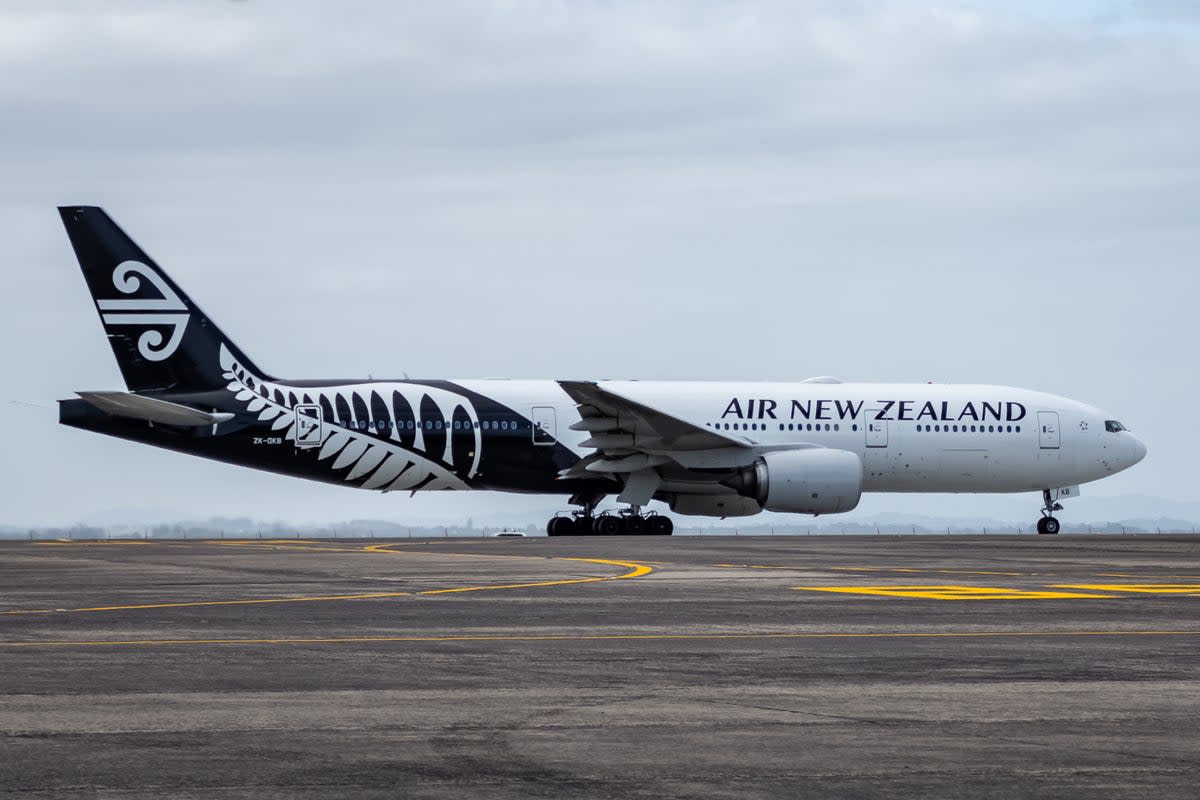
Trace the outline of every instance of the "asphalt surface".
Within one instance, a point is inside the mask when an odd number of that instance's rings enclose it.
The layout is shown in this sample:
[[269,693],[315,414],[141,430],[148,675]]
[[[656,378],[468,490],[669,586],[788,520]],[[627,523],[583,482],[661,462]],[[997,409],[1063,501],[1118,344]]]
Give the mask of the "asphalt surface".
[[0,543],[0,797],[759,798],[1196,798],[1200,782],[1200,537],[1007,537],[681,537],[410,541],[51,543]]

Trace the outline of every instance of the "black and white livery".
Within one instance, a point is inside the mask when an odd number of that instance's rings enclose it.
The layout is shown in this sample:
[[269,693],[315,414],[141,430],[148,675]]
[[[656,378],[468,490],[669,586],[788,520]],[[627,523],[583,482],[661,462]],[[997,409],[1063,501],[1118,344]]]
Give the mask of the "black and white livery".
[[[1063,397],[1003,386],[851,383],[828,378],[782,383],[507,380],[302,380],[277,378],[261,370],[101,208],[74,206],[59,209],[128,391],[83,391],[59,404],[62,424],[245,466],[374,491],[485,490],[562,495],[575,510],[552,518],[548,534],[671,533],[671,519],[647,509],[652,500],[666,503],[676,514],[718,517],[745,516],[767,511],[819,515],[855,509],[863,492],[1042,492],[1041,533],[1058,533],[1060,500],[1078,494],[1078,485],[1124,470],[1144,458],[1146,447],[1108,413]],[[614,494],[624,510],[597,514],[599,502]]]

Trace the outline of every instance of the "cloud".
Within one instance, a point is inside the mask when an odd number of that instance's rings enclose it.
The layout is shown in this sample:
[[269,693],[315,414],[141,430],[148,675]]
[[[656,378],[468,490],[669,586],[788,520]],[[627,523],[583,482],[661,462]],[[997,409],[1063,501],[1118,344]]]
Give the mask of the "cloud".
[[[0,112],[9,291],[0,303],[6,337],[27,343],[0,353],[0,395],[48,399],[118,380],[52,208],[60,202],[100,202],[265,366],[285,374],[483,374],[798,379],[813,374],[992,381],[1044,388],[1113,408],[1151,441],[1151,457],[1113,490],[1185,492],[1190,455],[1143,386],[1164,382],[1181,398],[1200,390],[1180,361],[1196,282],[1200,70],[1194,16],[1173,3],[1040,4],[853,2],[478,2],[472,3],[126,2],[98,6],[0,5]],[[47,475],[74,474],[81,449],[94,448],[95,464],[126,458],[154,491],[189,507],[188,475],[221,492],[253,486],[263,504],[305,504],[308,487],[57,431],[21,430],[16,449],[39,467],[21,470],[10,513],[32,519],[54,494]],[[103,508],[122,487],[114,477],[77,482],[81,508]],[[344,491],[321,503],[353,516],[361,497]]]

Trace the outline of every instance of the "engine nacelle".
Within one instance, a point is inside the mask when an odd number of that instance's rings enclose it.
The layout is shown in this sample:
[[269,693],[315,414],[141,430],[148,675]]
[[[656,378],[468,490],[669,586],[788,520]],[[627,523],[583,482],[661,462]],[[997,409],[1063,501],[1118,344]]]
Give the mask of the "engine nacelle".
[[823,448],[766,452],[753,466],[741,470],[734,487],[742,495],[753,498],[764,508],[770,511],[819,515],[850,511],[858,505],[862,491],[863,468],[860,458],[850,451]]
[[684,494],[676,495],[670,502],[671,511],[681,515],[721,517],[737,517],[757,514],[762,510],[757,501],[750,497],[727,493],[719,495],[690,495]]

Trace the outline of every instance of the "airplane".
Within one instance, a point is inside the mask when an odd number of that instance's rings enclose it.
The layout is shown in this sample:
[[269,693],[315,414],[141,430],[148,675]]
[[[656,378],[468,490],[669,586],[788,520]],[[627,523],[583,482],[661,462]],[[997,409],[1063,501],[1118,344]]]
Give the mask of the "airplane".
[[[844,513],[856,508],[863,492],[996,493],[1042,492],[1038,533],[1058,534],[1060,500],[1078,495],[1079,485],[1126,470],[1146,457],[1146,446],[1111,414],[1059,395],[1003,386],[845,382],[824,376],[790,383],[476,379],[302,380],[276,378],[258,367],[101,208],[68,205],[58,208],[128,391],[83,391],[59,404],[61,424],[260,470],[374,491],[488,490],[564,496],[573,510],[558,513],[547,522],[548,535],[671,534],[672,518],[646,509],[656,499],[679,515],[727,518],[774,512],[814,515]],[[614,494],[622,510],[598,513],[599,503]]]

